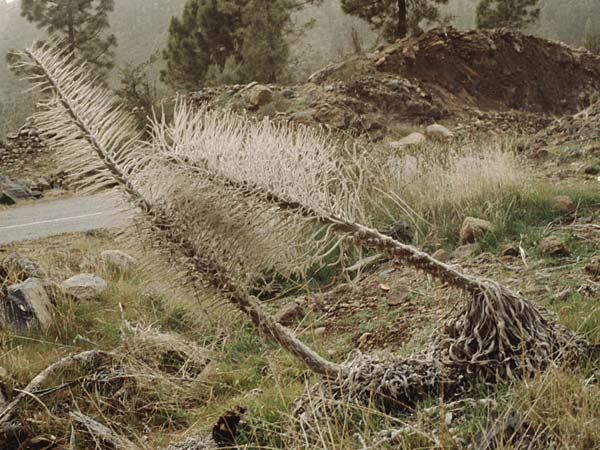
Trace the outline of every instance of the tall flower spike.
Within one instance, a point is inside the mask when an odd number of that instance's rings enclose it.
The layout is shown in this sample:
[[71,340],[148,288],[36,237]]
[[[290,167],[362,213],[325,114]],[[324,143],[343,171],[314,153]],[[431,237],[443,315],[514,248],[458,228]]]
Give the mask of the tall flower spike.
[[75,67],[66,54],[48,45],[26,50],[24,55],[30,61],[20,63],[23,68],[30,69],[32,79],[43,92],[52,93],[51,97],[43,102],[44,111],[37,116],[37,123],[50,147],[56,151],[67,166],[72,178],[85,189],[95,189],[116,184],[124,191],[133,205],[141,211],[162,243],[185,258],[186,262],[234,305],[248,316],[256,326],[317,373],[327,376],[336,376],[341,368],[317,354],[279,324],[253,299],[239,286],[216,256],[215,249],[205,247],[206,241],[212,239],[208,231],[195,228],[187,221],[195,214],[211,214],[214,206],[204,197],[199,205],[191,195],[196,189],[206,187],[204,182],[192,182],[183,173],[170,166],[168,161],[150,152],[138,139],[132,117],[121,109],[113,106],[113,99],[106,89],[94,82],[84,65]]

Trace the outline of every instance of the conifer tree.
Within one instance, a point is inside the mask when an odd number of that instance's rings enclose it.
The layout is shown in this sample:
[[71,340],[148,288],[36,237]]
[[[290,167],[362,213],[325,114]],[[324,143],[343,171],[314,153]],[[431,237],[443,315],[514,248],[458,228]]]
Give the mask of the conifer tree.
[[98,74],[103,75],[114,66],[112,49],[116,46],[116,39],[114,35],[105,33],[109,27],[108,15],[114,10],[114,0],[65,0],[61,1],[45,0],[21,0],[21,15],[31,22],[36,24],[38,28],[45,29],[50,36],[55,36],[63,40],[69,51],[73,53],[75,57],[86,61],[96,68]]
[[168,41],[163,56],[167,63],[167,68],[161,75],[163,81],[175,88],[192,90],[208,84],[257,81],[262,82],[273,82],[281,78],[284,73],[289,51],[285,37],[291,31],[292,25],[291,14],[309,3],[316,3],[322,0],[188,0],[185,6],[181,18],[173,17],[170,24]]
[[539,0],[481,0],[477,8],[476,22],[478,28],[500,28],[502,27],[514,29],[522,29],[538,20],[540,13]]
[[410,32],[415,33],[421,31],[421,25],[423,21],[431,23],[440,21],[440,15],[437,4],[446,4],[449,0],[341,0],[342,10],[348,14],[359,17],[369,22],[374,29],[382,29],[385,38],[390,41],[405,37]]

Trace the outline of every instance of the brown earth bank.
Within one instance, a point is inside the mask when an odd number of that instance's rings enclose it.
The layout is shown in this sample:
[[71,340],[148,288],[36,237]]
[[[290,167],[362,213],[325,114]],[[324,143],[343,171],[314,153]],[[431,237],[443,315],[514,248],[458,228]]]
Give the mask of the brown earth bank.
[[305,84],[286,87],[281,86],[239,85],[206,88],[189,96],[197,102],[256,112],[260,116],[268,116],[303,124],[322,124],[335,129],[348,129],[378,133],[395,122],[433,123],[439,121],[453,122],[466,131],[478,130],[493,125],[527,133],[541,130],[552,123],[553,117],[575,113],[591,104],[594,95],[600,88],[600,57],[562,44],[504,29],[463,31],[449,28],[433,30],[416,37],[409,37],[387,46],[381,46],[374,52],[355,56],[344,62],[330,65],[312,75]]

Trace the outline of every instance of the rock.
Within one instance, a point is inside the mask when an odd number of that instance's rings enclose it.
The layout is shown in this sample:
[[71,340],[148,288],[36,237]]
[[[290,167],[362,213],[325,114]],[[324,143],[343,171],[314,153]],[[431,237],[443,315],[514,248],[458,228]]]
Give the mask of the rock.
[[557,210],[566,213],[572,212],[576,209],[576,205],[570,197],[566,195],[558,195],[553,198],[552,203],[552,207]]
[[31,189],[25,184],[19,181],[14,180],[6,176],[0,175],[0,204],[7,205],[13,205],[20,201],[34,198],[35,196]]
[[587,166],[584,170],[584,173],[588,175],[598,175],[596,174],[600,173],[600,170],[597,165],[589,165],[591,166]]
[[11,276],[20,281],[24,281],[28,278],[42,278],[43,274],[40,268],[34,262],[27,258],[16,253],[12,253],[3,258],[0,262],[0,279]]
[[133,257],[119,250],[106,250],[101,253],[101,257],[107,266],[112,269],[121,272],[127,272],[133,269],[139,265],[138,261]]
[[41,280],[34,278],[29,278],[25,282],[8,287],[6,298],[0,302],[0,328],[4,326],[11,328],[22,329],[30,329],[40,327],[47,327],[51,322],[52,318],[51,311],[53,306]]
[[393,150],[402,149],[406,147],[420,144],[426,142],[426,137],[422,134],[418,132],[413,132],[407,136],[397,141],[391,142],[388,145],[389,149],[395,149]]
[[520,256],[520,252],[518,247],[512,244],[506,244],[502,247],[501,251],[501,255],[504,257],[516,257]]
[[359,347],[363,347],[374,337],[373,333],[367,332],[366,332],[360,336],[358,340],[358,345]]
[[471,244],[467,244],[457,247],[452,254],[453,259],[462,260],[467,259],[474,255],[478,251],[479,245],[475,243]]
[[107,287],[106,281],[97,275],[88,273],[84,273],[72,277],[66,280],[62,284],[62,288],[69,294],[79,300],[87,300],[95,298],[104,292]]
[[315,336],[320,337],[324,336],[325,335],[327,330],[326,327],[319,327],[314,330],[314,332]]
[[461,228],[459,237],[462,244],[471,243],[475,242],[479,240],[487,233],[493,231],[493,226],[491,222],[481,219],[470,217],[466,217]]
[[562,301],[566,301],[567,300],[572,296],[573,292],[571,289],[567,288],[557,294],[557,298]]
[[350,118],[348,113],[337,107],[329,104],[322,104],[315,108],[315,111],[313,115],[314,120],[322,124],[328,125],[337,129],[347,129],[350,123]]
[[395,292],[392,294],[386,297],[386,302],[389,307],[395,307],[400,305],[404,303],[408,300],[409,300],[410,292],[406,291],[401,291],[403,292]]
[[549,256],[568,256],[570,253],[565,243],[562,239],[557,236],[550,236],[541,240],[538,245],[538,248],[542,254]]
[[435,259],[443,263],[449,262],[450,258],[450,254],[444,249],[438,249],[438,250],[434,252],[431,256]]
[[273,92],[269,87],[259,84],[255,84],[247,89],[244,93],[245,100],[247,101],[252,108],[259,108],[271,102],[273,97]]
[[305,311],[297,302],[293,302],[288,305],[282,308],[274,315],[274,319],[280,324],[285,326],[289,326],[299,322],[305,317]]
[[426,133],[427,137],[434,139],[441,140],[448,140],[454,138],[454,133],[447,128],[441,125],[437,124],[431,124],[426,129]]
[[293,89],[289,88],[285,88],[281,91],[281,95],[285,98],[290,99],[296,98],[297,96],[297,94]]
[[316,123],[314,117],[316,111],[313,109],[308,109],[306,110],[298,111],[291,114],[290,121],[294,122],[297,124],[308,125]]
[[594,261],[593,261],[589,264],[585,266],[585,272],[589,275],[596,279],[600,279],[600,260],[596,260]]

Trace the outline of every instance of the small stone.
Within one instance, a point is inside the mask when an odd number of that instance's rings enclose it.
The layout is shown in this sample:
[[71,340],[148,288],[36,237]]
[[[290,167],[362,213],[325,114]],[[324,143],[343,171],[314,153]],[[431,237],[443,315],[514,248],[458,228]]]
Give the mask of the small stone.
[[0,278],[11,276],[20,281],[24,281],[28,278],[42,278],[43,274],[38,265],[29,259],[16,253],[12,253],[3,258],[0,262]]
[[549,256],[568,256],[570,253],[565,243],[562,239],[557,236],[550,236],[541,240],[538,245],[538,248],[542,254]]
[[566,301],[573,293],[571,289],[565,289],[557,294],[557,298],[562,301]]
[[384,292],[389,292],[390,290],[390,286],[386,284],[383,284],[383,283],[379,285],[380,289]]
[[566,195],[558,195],[553,198],[552,203],[553,208],[559,211],[567,213],[572,212],[576,209],[576,205],[570,197]]
[[391,142],[388,145],[389,148],[395,150],[404,148],[410,146],[421,144],[426,141],[426,137],[422,134],[417,132],[413,132],[407,136],[397,141]]
[[288,88],[284,88],[281,92],[281,94],[284,98],[291,99],[297,97],[297,93],[292,89]]
[[474,255],[478,249],[479,245],[475,243],[471,244],[467,244],[457,247],[452,254],[453,259],[462,260],[467,259]]
[[585,266],[585,272],[589,275],[597,279],[600,278],[600,260],[596,260]]
[[473,243],[481,239],[487,233],[493,231],[493,226],[491,222],[481,219],[470,217],[466,217],[463,222],[460,232],[460,242],[463,244],[469,243]]
[[101,257],[108,267],[114,270],[121,272],[127,272],[133,269],[138,266],[138,261],[133,257],[119,250],[106,250],[101,253]]
[[14,285],[8,287],[6,297],[0,304],[0,329],[2,325],[17,329],[31,329],[39,327],[46,327],[51,324],[52,318],[51,310],[53,306],[41,280],[35,278],[31,278],[22,283]]
[[107,282],[100,277],[94,274],[84,273],[72,277],[62,283],[63,289],[69,294],[79,300],[89,300],[97,297],[105,291],[107,287]]
[[450,258],[450,254],[444,249],[438,249],[438,250],[434,252],[431,256],[435,259],[443,263],[449,262]]
[[591,166],[587,166],[584,170],[584,173],[588,175],[598,175],[596,174],[600,173],[600,170],[597,165],[589,165]]
[[320,337],[324,336],[325,335],[327,330],[326,327],[319,327],[314,330],[314,332],[315,336]]
[[285,326],[289,326],[301,321],[305,316],[305,312],[301,306],[297,302],[292,302],[279,310],[274,316],[275,321]]
[[501,251],[501,255],[505,257],[516,257],[520,256],[520,251],[518,247],[512,244],[506,244],[502,247]]
[[434,125],[429,125],[426,129],[426,135],[431,138],[441,140],[448,140],[454,138],[454,133],[447,128],[441,125],[437,124],[432,124]]
[[386,300],[388,306],[393,307],[398,306],[402,304],[407,300],[409,296],[409,292],[402,292],[398,293],[393,293],[395,294],[387,297]]
[[367,332],[366,331],[363,335],[362,334],[358,340],[358,343],[359,347],[364,347],[373,337],[374,336],[373,333]]

